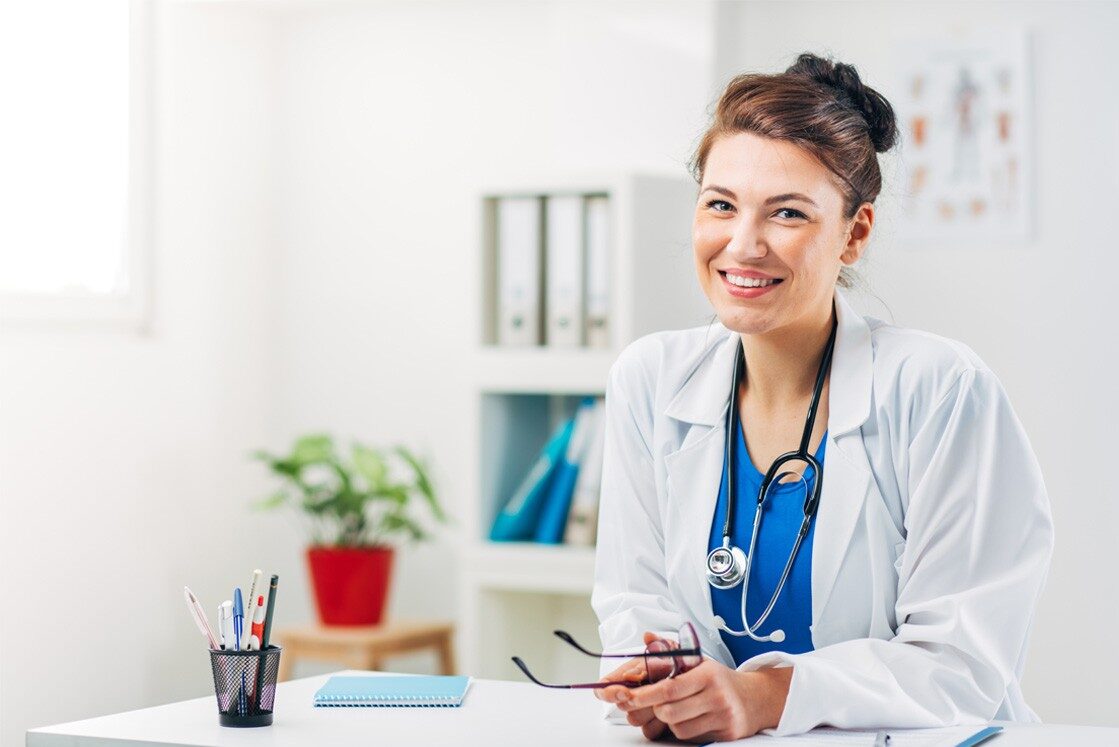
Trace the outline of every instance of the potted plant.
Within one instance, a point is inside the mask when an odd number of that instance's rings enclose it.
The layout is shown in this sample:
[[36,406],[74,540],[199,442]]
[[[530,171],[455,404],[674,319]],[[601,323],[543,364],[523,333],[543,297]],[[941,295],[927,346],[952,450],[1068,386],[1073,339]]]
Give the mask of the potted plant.
[[[273,455],[264,451],[253,452],[253,458],[264,462],[282,481],[281,489],[258,504],[265,509],[294,505],[311,520],[311,544],[306,553],[320,622],[330,625],[371,625],[381,622],[389,587],[394,550],[390,540],[401,538],[421,542],[429,536],[412,512],[417,496],[440,523],[447,519],[433,492],[425,464],[400,444],[385,452],[354,442],[348,462],[341,459],[330,435],[312,434],[297,439],[289,455]],[[394,477],[391,457],[404,462],[411,474],[403,481]]]

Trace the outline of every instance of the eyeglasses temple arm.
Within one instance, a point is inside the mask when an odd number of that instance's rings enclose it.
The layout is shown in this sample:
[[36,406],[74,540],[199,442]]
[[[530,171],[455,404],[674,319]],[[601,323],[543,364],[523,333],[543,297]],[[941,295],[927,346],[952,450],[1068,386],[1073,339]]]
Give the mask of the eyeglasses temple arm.
[[562,689],[571,687],[568,685],[544,683],[534,676],[523,661],[518,656],[513,656],[512,660],[531,681],[540,686],[551,688],[558,688]]
[[639,687],[650,683],[644,680],[636,681],[601,681],[593,683],[559,684],[553,684],[545,683],[536,678],[528,669],[522,660],[518,657],[514,656],[512,660],[531,681],[537,685],[550,688],[569,689],[602,689],[610,686]]

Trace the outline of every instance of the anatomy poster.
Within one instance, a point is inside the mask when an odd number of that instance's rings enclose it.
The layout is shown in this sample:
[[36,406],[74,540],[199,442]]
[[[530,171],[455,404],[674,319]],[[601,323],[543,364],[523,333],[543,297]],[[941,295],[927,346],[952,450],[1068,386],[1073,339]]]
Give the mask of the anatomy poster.
[[982,36],[915,40],[898,47],[895,70],[900,77],[893,99],[902,135],[899,176],[900,210],[898,228],[901,236],[918,244],[949,239],[971,245],[978,239],[1028,239],[1031,229],[1031,178],[1030,85],[1028,35],[1025,29],[985,30]]

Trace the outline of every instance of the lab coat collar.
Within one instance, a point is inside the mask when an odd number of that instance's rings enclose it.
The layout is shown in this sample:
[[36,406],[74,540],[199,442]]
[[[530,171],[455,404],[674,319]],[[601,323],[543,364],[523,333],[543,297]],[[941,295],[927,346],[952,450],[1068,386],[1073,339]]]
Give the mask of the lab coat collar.
[[[870,415],[873,355],[870,330],[865,320],[849,303],[840,288],[836,287],[834,295],[838,324],[829,380],[828,415],[828,429],[833,437],[860,427]],[[666,409],[666,415],[682,422],[712,426],[724,423],[730,400],[730,380],[737,348],[737,331],[726,330],[725,337],[702,356]]]

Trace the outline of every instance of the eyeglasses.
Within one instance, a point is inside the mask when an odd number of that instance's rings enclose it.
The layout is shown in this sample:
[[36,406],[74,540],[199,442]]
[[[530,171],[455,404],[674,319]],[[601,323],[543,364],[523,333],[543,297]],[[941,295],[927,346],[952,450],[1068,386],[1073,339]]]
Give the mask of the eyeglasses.
[[519,657],[513,655],[512,660],[531,681],[543,687],[572,689],[576,688],[599,689],[614,685],[638,687],[678,675],[693,668],[702,662],[702,654],[697,634],[691,623],[686,622],[678,631],[678,643],[658,638],[648,644],[643,654],[625,653],[599,653],[590,651],[579,644],[567,632],[560,630],[553,631],[555,635],[584,654],[599,658],[638,658],[642,660],[642,668],[634,671],[634,677],[618,681],[602,681],[591,683],[561,684],[548,684],[535,677]]

